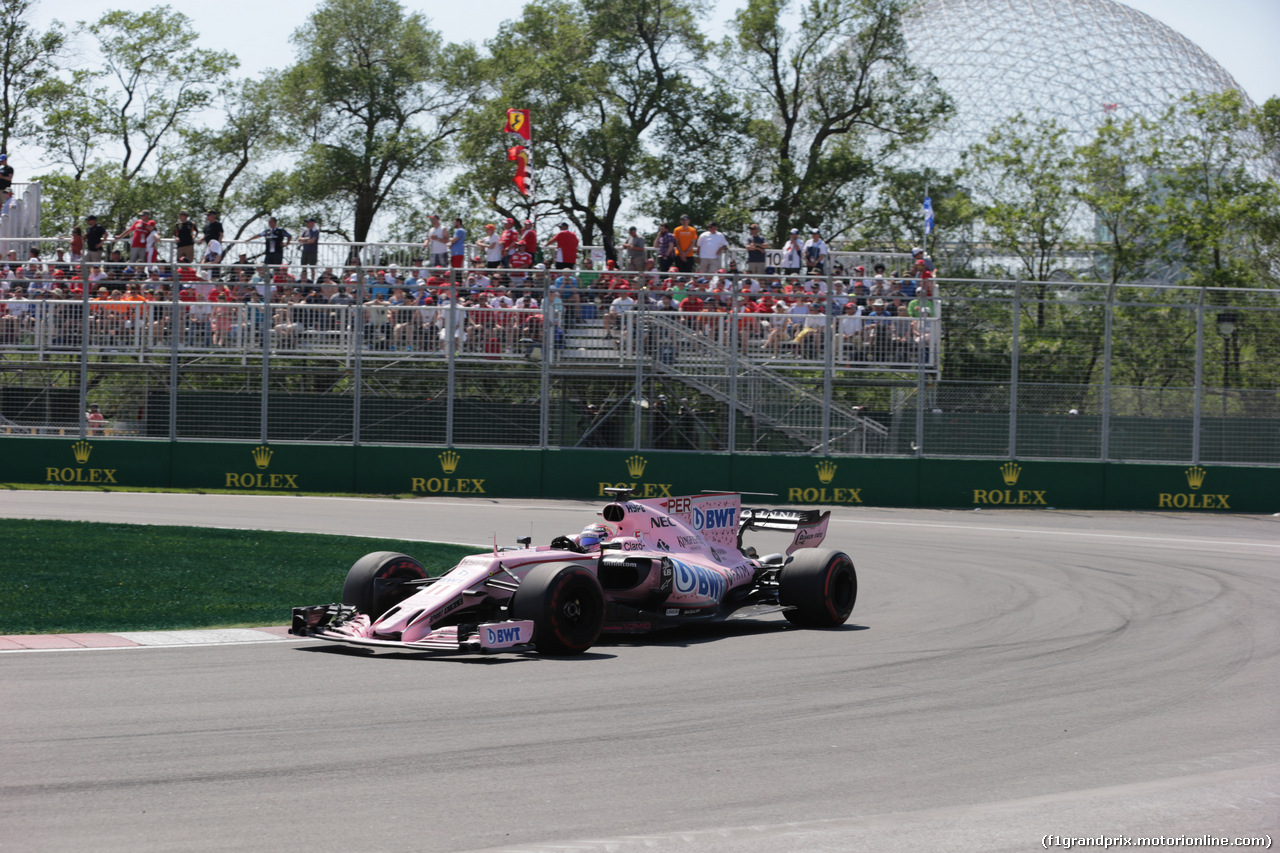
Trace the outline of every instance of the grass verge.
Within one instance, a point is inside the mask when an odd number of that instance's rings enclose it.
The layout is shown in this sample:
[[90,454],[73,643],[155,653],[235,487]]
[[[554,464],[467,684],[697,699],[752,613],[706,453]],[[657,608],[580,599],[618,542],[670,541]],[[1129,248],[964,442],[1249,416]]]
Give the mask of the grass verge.
[[291,606],[337,602],[347,570],[358,557],[373,551],[398,551],[417,557],[432,574],[439,574],[478,549],[464,546],[344,536],[185,527],[0,519],[0,634],[104,632],[132,630],[163,630],[287,624]]

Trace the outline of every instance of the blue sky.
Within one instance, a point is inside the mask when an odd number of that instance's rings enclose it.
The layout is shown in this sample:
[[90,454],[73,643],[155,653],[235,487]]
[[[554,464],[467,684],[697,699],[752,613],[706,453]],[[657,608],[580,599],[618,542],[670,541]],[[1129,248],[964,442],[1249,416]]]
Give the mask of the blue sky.
[[[1226,68],[1257,104],[1280,93],[1280,53],[1275,44],[1280,34],[1280,0],[1127,0],[1126,4],[1153,17],[1191,39]],[[241,58],[243,72],[253,74],[270,67],[280,68],[288,64],[292,50],[287,37],[317,5],[303,0],[279,0],[265,5],[255,0],[221,0],[211,4],[173,4],[194,20],[204,46],[236,52]],[[480,43],[495,34],[501,21],[518,16],[525,0],[488,0],[475,4],[453,0],[405,0],[408,7],[424,12],[451,42],[469,40]],[[105,10],[127,5],[99,0],[40,0],[36,16],[45,21],[55,17],[67,22],[96,19]],[[742,0],[707,0],[706,32],[719,36]]]

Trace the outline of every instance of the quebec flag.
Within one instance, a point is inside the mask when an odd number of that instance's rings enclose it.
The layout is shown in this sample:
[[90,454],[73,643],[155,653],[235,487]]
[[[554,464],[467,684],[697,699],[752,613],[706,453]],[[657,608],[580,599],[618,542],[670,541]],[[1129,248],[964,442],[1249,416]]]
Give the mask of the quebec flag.
[[934,214],[931,201],[931,197],[925,197],[923,205],[924,212],[925,234],[927,235],[931,234],[934,228]]

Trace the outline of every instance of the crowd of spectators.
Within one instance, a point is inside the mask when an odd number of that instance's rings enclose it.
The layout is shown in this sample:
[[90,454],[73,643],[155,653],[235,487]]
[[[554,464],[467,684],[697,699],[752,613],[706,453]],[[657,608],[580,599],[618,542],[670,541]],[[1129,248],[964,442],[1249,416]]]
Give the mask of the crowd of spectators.
[[[723,346],[735,339],[745,353],[776,357],[787,354],[814,359],[822,352],[828,318],[832,318],[842,358],[896,360],[928,340],[930,326],[919,321],[936,315],[933,266],[918,248],[904,270],[835,264],[818,228],[805,241],[795,228],[775,267],[765,263],[769,246],[751,225],[745,269],[740,270],[715,222],[699,234],[686,215],[673,231],[662,224],[651,246],[631,227],[620,256],[597,271],[581,254],[578,239],[566,222],[541,243],[531,220],[488,225],[478,241],[468,243],[460,218],[447,229],[435,215],[419,259],[403,268],[391,263],[376,269],[319,267],[317,251],[320,231],[309,218],[296,241],[301,249],[297,263],[287,263],[284,252],[296,239],[272,217],[260,235],[262,253],[223,258],[223,227],[212,210],[200,230],[184,211],[172,228],[173,260],[161,263],[157,222],[144,210],[119,234],[112,236],[93,218],[47,261],[33,248],[24,261],[10,250],[0,273],[0,345],[17,343],[27,331],[53,346],[78,344],[84,315],[74,310],[41,311],[38,303],[78,302],[85,296],[80,272],[88,268],[91,342],[107,344],[140,334],[155,345],[171,340],[171,311],[146,308],[146,303],[180,303],[184,344],[217,348],[259,345],[262,328],[269,328],[273,345],[293,349],[306,338],[350,332],[361,323],[366,346],[386,350],[439,351],[450,338],[460,349],[490,354],[526,352],[542,343],[545,323],[551,323],[558,346],[565,330],[602,318],[606,339],[623,335],[631,311],[671,312],[690,332],[714,337]],[[128,253],[110,248],[112,241],[128,241]],[[736,337],[728,320],[717,315],[736,316]]]

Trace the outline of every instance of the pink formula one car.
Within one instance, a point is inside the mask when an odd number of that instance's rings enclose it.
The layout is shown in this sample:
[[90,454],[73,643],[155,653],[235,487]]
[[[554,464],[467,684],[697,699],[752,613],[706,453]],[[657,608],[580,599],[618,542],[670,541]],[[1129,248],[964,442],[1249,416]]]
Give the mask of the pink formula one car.
[[[629,501],[626,490],[617,490],[616,497],[580,535],[558,537],[548,546],[531,547],[528,538],[518,547],[469,556],[440,577],[429,577],[419,562],[406,555],[382,551],[364,556],[352,566],[344,584],[341,604],[294,608],[290,632],[294,635],[377,649],[490,653],[534,649],[543,654],[565,655],[586,652],[603,633],[640,633],[697,622],[725,620],[733,615],[780,612],[794,625],[831,628],[845,623],[854,606],[858,585],[852,560],[843,552],[817,548],[825,538],[830,512],[742,509],[739,494],[725,493]],[[743,533],[764,530],[793,532],[787,552],[758,559],[754,548],[742,546]]]

